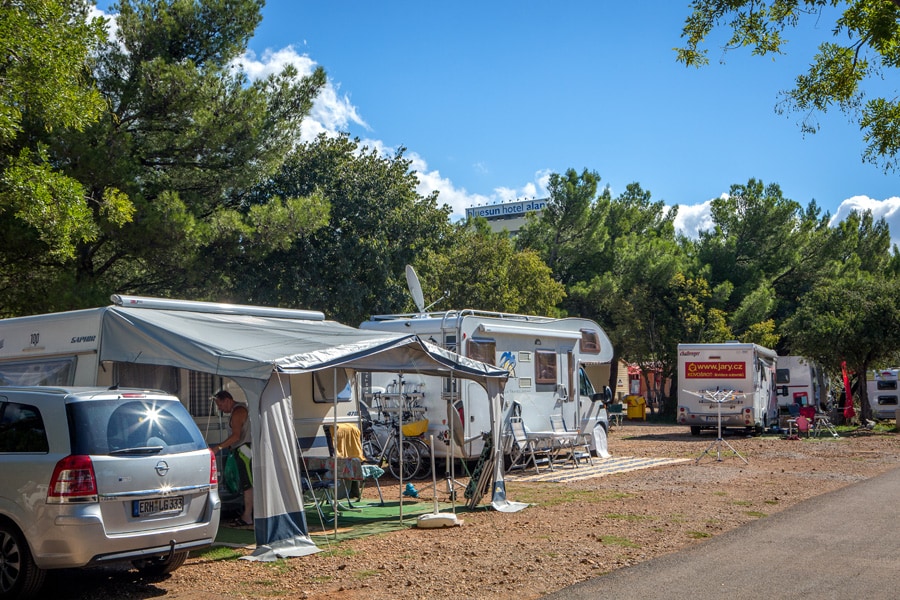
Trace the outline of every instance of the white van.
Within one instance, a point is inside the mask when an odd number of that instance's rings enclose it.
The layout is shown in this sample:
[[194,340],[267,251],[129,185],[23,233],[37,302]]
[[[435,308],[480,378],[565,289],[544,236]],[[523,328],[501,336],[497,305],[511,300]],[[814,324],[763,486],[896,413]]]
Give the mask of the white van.
[[898,376],[900,369],[894,368],[890,369],[878,370],[873,372],[873,379],[867,382],[867,393],[873,416],[879,419],[894,419],[900,406],[900,389],[898,389]]
[[699,435],[702,429],[717,429],[721,418],[721,428],[741,428],[751,432],[761,433],[765,428],[777,423],[778,410],[775,383],[777,354],[773,350],[751,343],[726,342],[706,344],[679,344],[677,349],[679,381],[677,423],[689,426],[692,435]]
[[803,406],[814,406],[818,412],[828,412],[831,407],[832,400],[829,380],[821,366],[811,359],[801,356],[779,356],[777,360],[776,383],[776,392],[779,408],[784,409],[792,404]]
[[[506,411],[519,413],[529,431],[551,431],[550,415],[561,415],[567,429],[593,432],[592,450],[606,452],[608,419],[604,402],[609,400],[604,388],[609,378],[613,350],[609,338],[597,322],[581,318],[555,318],[465,309],[430,313],[377,315],[360,325],[360,329],[399,333],[413,333],[425,340],[464,356],[507,369],[509,377],[504,393]],[[453,445],[456,457],[467,459],[478,458],[483,446],[481,434],[490,430],[490,416],[486,408],[483,388],[461,379],[429,377],[412,372],[362,374],[361,390],[371,404],[404,399],[415,418],[428,418],[428,433],[435,436],[434,456],[443,457],[449,455],[450,419],[454,420],[454,439],[465,443]]]

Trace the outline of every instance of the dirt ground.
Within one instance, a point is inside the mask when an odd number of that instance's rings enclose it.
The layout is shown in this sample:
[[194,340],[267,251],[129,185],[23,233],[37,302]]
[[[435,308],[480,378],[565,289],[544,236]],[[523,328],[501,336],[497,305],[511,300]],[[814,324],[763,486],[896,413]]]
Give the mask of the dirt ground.
[[[699,543],[708,538],[804,502],[814,511],[815,496],[871,477],[900,465],[900,440],[896,432],[854,431],[834,437],[788,440],[773,436],[724,438],[749,464],[732,454],[724,444],[704,453],[717,440],[714,432],[693,438],[684,427],[628,421],[610,432],[609,449],[615,457],[688,458],[685,463],[609,475],[565,483],[507,482],[509,500],[533,503],[526,510],[511,514],[485,510],[460,515],[463,526],[439,530],[410,529],[329,545],[319,554],[267,564],[227,558],[193,557],[169,577],[143,579],[134,571],[69,572],[50,577],[45,592],[57,598],[167,598],[184,600],[266,598],[398,600],[441,597],[474,599],[512,597],[532,599],[575,583]],[[399,487],[386,481],[383,486],[385,498],[398,497]],[[432,501],[430,483],[417,484],[424,501]],[[722,461],[716,460],[716,448],[722,447]]]

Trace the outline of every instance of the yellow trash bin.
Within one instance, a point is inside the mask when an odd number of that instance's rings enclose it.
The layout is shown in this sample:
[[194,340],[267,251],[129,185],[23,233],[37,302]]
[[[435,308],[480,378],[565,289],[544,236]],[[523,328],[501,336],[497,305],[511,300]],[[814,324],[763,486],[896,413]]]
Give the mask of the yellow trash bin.
[[646,420],[646,401],[642,396],[636,395],[630,395],[625,398],[627,405],[627,419],[639,419]]

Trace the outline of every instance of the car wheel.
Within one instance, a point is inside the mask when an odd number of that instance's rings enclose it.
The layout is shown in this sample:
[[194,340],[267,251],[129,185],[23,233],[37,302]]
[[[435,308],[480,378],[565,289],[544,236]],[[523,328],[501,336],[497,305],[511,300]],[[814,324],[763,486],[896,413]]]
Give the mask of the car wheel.
[[172,555],[171,557],[157,557],[132,561],[133,566],[139,570],[142,574],[152,576],[158,576],[170,573],[182,565],[188,556],[188,552],[180,552]]
[[0,522],[0,599],[15,598],[26,598],[35,594],[43,584],[45,571],[36,566],[27,544],[19,531],[8,523]]

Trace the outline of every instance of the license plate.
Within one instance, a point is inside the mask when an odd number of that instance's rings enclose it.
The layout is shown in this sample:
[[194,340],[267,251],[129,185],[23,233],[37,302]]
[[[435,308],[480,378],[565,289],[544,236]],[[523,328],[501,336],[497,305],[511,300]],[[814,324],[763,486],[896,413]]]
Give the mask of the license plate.
[[161,514],[174,513],[182,512],[184,505],[184,500],[183,496],[175,496],[133,501],[133,517],[143,517]]

